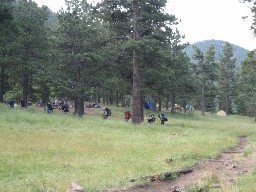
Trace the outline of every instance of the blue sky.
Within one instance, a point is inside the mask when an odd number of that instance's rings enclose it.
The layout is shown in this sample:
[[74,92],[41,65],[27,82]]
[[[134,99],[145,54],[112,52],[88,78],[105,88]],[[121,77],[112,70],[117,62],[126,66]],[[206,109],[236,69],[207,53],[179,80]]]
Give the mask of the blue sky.
[[[177,27],[181,34],[185,34],[185,38],[184,42],[194,43],[194,42],[213,39],[227,41],[231,43],[242,47],[249,50],[252,50],[256,48],[256,39],[250,29],[252,22],[252,17],[248,5],[246,4],[239,3],[239,0],[167,0],[167,5],[166,12],[173,14],[179,19],[181,19],[180,23]],[[61,7],[65,7],[64,0],[34,0],[40,6],[43,4],[48,6],[52,11],[58,11]],[[242,16],[248,16],[248,18],[243,21]],[[92,2],[94,0],[88,0],[88,2]]]

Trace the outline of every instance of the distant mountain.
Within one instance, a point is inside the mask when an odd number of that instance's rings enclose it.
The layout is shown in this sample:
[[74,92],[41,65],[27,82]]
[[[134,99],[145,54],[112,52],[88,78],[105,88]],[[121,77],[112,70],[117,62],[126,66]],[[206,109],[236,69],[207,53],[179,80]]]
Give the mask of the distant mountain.
[[[193,48],[194,45],[198,47],[203,53],[205,53],[207,52],[210,45],[214,45],[215,47],[215,56],[216,60],[218,60],[222,51],[222,48],[226,42],[221,40],[204,40],[206,41],[197,42],[190,45],[185,48],[184,51],[185,51],[193,64],[195,61],[192,56],[196,53],[195,52]],[[236,59],[237,59],[236,66],[239,67],[240,67],[240,65],[241,61],[245,60],[249,51],[239,46],[230,43],[233,48],[233,54]]]

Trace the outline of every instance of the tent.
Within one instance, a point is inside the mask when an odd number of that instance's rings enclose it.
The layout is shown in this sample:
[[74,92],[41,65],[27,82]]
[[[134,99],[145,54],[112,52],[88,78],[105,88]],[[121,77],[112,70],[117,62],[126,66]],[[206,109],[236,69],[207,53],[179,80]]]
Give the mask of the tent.
[[220,116],[227,116],[226,112],[222,110],[221,109],[218,113],[217,111],[217,115]]
[[153,105],[152,102],[149,102],[145,101],[144,104],[146,109],[151,110],[152,110]]

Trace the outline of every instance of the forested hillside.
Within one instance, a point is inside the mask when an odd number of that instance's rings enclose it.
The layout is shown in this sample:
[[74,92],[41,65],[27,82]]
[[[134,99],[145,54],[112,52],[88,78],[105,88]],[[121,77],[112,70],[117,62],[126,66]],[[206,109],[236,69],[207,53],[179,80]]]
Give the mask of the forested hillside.
[[[215,56],[216,60],[218,60],[222,51],[222,48],[225,43],[225,41],[219,40],[203,40],[205,41],[198,42],[191,44],[184,49],[187,54],[193,63],[194,61],[193,56],[195,53],[193,46],[197,46],[204,54],[208,49],[211,44],[212,45],[215,47]],[[237,59],[236,64],[237,67],[240,67],[241,62],[245,60],[249,51],[239,46],[232,44],[230,45],[232,45],[234,57]]]

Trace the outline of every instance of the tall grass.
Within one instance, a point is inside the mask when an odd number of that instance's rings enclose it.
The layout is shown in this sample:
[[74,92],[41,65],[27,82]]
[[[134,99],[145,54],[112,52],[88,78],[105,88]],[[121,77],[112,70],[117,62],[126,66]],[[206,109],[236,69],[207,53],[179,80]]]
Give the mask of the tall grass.
[[[112,108],[112,116],[104,121],[100,116],[101,110],[96,111],[96,115],[86,115],[82,119],[71,115],[64,115],[57,112],[47,114],[40,110],[34,109],[10,109],[4,106],[0,106],[0,191],[27,191],[65,191],[72,181],[77,181],[86,191],[99,191],[103,189],[126,187],[130,185],[130,179],[166,171],[172,171],[182,168],[193,166],[196,161],[201,158],[215,157],[221,150],[234,146],[237,142],[237,136],[244,135],[254,137],[256,133],[253,119],[239,116],[220,117],[208,114],[204,117],[197,114],[187,115],[177,115],[173,117],[169,117],[169,121],[164,126],[159,123],[151,125],[144,123],[137,126],[123,121],[123,108]],[[170,158],[174,159],[170,164],[165,161]]]

